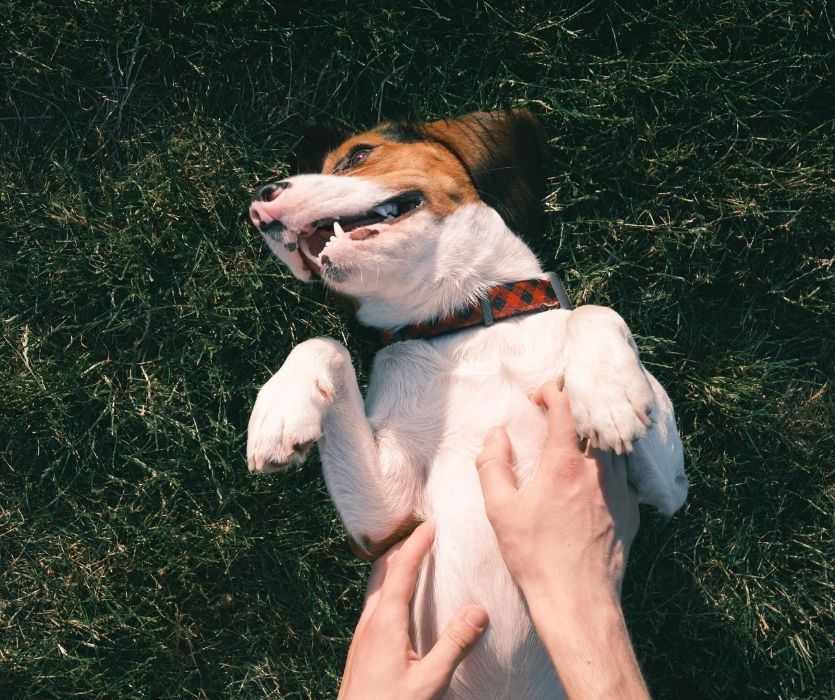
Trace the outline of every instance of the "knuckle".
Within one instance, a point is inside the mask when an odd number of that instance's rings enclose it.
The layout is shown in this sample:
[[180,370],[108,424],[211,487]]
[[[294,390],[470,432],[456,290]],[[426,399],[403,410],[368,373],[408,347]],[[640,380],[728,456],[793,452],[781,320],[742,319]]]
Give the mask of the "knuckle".
[[476,467],[480,470],[487,466],[492,460],[492,456],[486,449],[477,455],[476,460]]
[[468,648],[472,640],[472,635],[468,633],[461,622],[458,620],[455,624],[451,625],[447,632],[447,639],[462,652]]
[[544,404],[549,408],[557,401],[560,395],[560,394],[556,380],[551,380],[542,385],[539,390],[539,394],[541,397]]
[[481,452],[476,459],[476,467],[480,471],[493,466],[500,466],[503,462],[501,456],[494,451],[488,448]]
[[559,389],[558,383],[556,379],[552,379],[547,382],[543,385],[544,392],[550,397],[557,397],[563,394]]
[[396,551],[388,562],[387,567],[387,578],[390,577],[394,580],[399,580],[408,575],[415,569],[415,561],[414,554],[401,548]]

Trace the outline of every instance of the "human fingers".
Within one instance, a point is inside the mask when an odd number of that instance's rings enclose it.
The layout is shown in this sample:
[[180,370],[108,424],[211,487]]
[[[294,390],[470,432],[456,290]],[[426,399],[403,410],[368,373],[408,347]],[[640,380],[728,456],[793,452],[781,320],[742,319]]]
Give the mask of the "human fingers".
[[381,590],[385,580],[389,564],[391,560],[404,544],[405,540],[401,540],[390,548],[374,562],[368,581],[364,601],[363,610],[358,625],[358,629],[363,625],[365,620],[373,613],[379,601]]
[[623,518],[628,521],[637,520],[638,504],[636,492],[628,480],[627,459],[615,456],[612,452],[593,449],[588,452],[587,457],[594,459],[597,465],[599,483],[610,511],[619,518]]
[[[371,571],[366,589],[363,608],[354,633],[355,639],[366,628],[377,607],[388,568],[388,563],[397,551],[402,547],[403,540],[393,546],[374,562]],[[351,650],[349,650],[348,661],[351,657]]]
[[406,609],[413,594],[420,566],[434,539],[434,525],[429,521],[425,521],[416,528],[411,535],[399,544],[398,548],[387,561],[385,577],[380,589],[380,598],[378,604],[382,605],[386,602],[403,605]]
[[504,428],[493,428],[486,437],[483,449],[476,459],[476,466],[488,515],[492,512],[497,512],[503,501],[517,493],[516,480],[512,470],[512,448],[508,434]]
[[447,688],[456,669],[462,660],[467,656],[483,633],[489,621],[487,613],[480,605],[469,605],[458,612],[450,621],[433,647],[418,664],[419,672],[431,680],[433,696],[438,695]]
[[547,424],[547,444],[551,447],[566,447],[570,446],[579,451],[577,430],[570,409],[570,404],[567,392],[558,388],[556,382],[550,381],[541,386],[532,396],[533,402],[546,410]]
[[616,526],[618,535],[624,544],[626,557],[628,556],[629,548],[638,530],[640,519],[637,491],[628,481],[625,459],[617,458],[609,451],[591,450],[588,456],[594,459],[598,467],[597,472],[599,487],[608,510]]
[[379,592],[382,586],[386,576],[390,562],[403,546],[408,538],[401,540],[393,545],[374,561],[368,581],[365,597],[365,607],[379,596]]
[[[402,545],[402,541],[393,546],[373,563],[366,590],[363,608],[355,629],[352,642],[347,655],[342,678],[350,678],[357,648],[361,644],[360,640],[364,639],[366,629],[370,624],[379,601],[380,592],[386,576],[389,561]],[[344,682],[339,692],[341,697],[346,687]]]
[[598,448],[591,448],[585,453],[587,458],[592,459],[596,462],[600,476],[601,482],[606,485],[607,489],[623,494],[627,492],[628,484],[627,476],[628,472],[626,459],[620,457],[616,457],[614,453],[610,451],[605,451]]

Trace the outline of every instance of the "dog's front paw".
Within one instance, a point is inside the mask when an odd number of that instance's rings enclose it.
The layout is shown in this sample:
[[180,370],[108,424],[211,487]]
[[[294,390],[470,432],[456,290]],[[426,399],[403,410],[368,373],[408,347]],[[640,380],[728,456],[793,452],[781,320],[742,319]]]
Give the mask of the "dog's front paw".
[[635,351],[625,343],[622,348],[609,348],[607,352],[592,351],[579,357],[573,357],[568,361],[564,377],[565,388],[569,394],[572,413],[580,437],[588,437],[592,446],[619,454],[632,452],[632,443],[644,435],[651,424],[651,411],[655,397]]
[[337,343],[323,339],[314,339],[299,346],[291,353],[284,365],[259,391],[248,426],[247,460],[250,471],[269,473],[303,463],[314,443],[322,437],[324,419],[334,400],[336,388],[332,370],[333,348]]
[[249,470],[268,473],[303,463],[313,445],[322,435],[322,422],[332,399],[332,391],[322,381],[300,382],[298,378],[279,371],[260,390],[249,422],[248,433],[247,458]]

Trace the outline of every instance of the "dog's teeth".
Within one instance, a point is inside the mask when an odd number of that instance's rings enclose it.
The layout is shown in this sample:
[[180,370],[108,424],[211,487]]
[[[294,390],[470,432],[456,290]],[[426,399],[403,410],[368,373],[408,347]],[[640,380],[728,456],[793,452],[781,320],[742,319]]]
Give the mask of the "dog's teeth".
[[343,236],[345,232],[344,231],[338,221],[334,220],[333,227],[334,232],[338,236]]
[[396,216],[398,212],[398,206],[394,203],[388,203],[374,206],[370,211],[375,213],[385,218]]

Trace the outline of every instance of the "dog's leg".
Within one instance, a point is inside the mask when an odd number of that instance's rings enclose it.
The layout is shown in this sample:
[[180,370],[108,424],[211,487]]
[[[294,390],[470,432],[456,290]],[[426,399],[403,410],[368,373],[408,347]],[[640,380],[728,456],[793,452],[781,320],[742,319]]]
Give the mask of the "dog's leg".
[[324,474],[329,491],[349,533],[362,554],[372,557],[385,550],[387,546],[409,532],[416,523],[413,519],[418,481],[405,468],[393,473],[382,474],[380,464],[387,461],[380,451],[366,415],[349,353],[342,344],[327,338],[316,338],[304,342],[294,348],[281,368],[260,390],[249,422],[247,455],[250,471],[271,472],[302,463],[314,442],[319,442]]
[[622,318],[610,308],[589,305],[574,309],[568,318],[565,331],[564,364],[563,379],[571,401],[572,413],[580,435],[591,439],[592,444],[619,454],[632,452],[632,443],[646,433],[655,400],[654,393],[641,364],[636,347],[628,328]]
[[664,514],[670,516],[683,505],[687,495],[688,483],[684,470],[683,449],[677,428],[672,403],[664,390],[656,379],[644,370],[654,394],[652,413],[652,424],[643,437],[635,442],[633,452],[626,457],[629,480],[636,488],[639,502],[651,504]]
[[612,450],[619,454],[627,454],[630,480],[637,488],[640,501],[650,503],[666,514],[672,514],[685,500],[687,489],[687,481],[683,471],[683,453],[671,402],[662,387],[642,366],[635,343],[625,322],[615,311],[604,307],[582,306],[571,312],[566,325],[563,380],[570,397],[572,412],[579,434],[604,450]]

